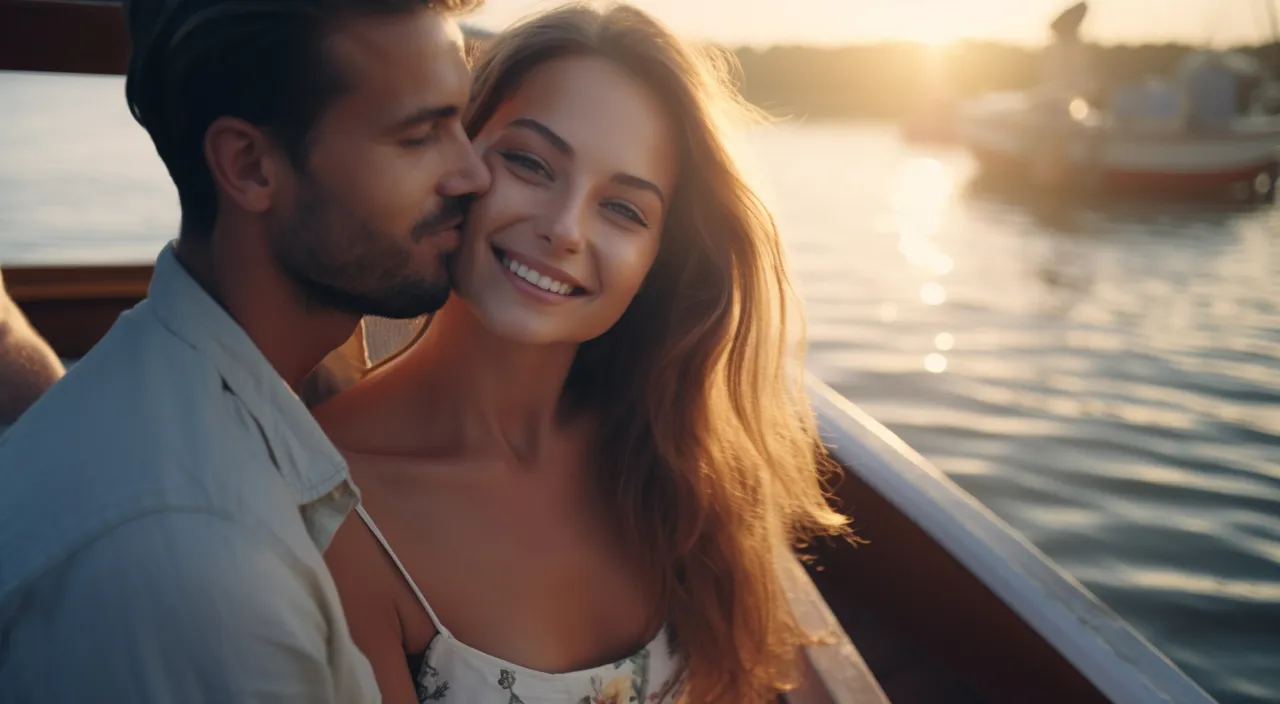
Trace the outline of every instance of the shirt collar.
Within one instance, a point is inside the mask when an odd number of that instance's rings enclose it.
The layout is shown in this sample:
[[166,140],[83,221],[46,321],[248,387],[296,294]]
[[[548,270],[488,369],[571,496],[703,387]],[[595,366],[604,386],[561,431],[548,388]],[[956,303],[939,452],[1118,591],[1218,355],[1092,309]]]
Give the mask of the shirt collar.
[[303,403],[271,365],[240,325],[191,276],[177,259],[173,243],[169,243],[158,256],[148,294],[151,308],[161,324],[209,360],[218,371],[227,387],[243,402],[248,412],[257,423],[278,469],[300,506],[323,498],[350,481],[346,462],[325,434]]

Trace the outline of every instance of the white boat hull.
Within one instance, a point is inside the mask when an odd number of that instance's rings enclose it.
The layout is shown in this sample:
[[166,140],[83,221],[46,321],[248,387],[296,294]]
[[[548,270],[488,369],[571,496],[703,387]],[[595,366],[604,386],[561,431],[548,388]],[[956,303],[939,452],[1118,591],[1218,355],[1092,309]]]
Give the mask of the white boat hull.
[[957,120],[959,140],[972,151],[987,171],[1022,175],[1035,169],[1036,161],[1052,151],[1044,147],[1046,139],[1060,140],[1064,165],[1076,178],[1084,178],[1100,188],[1188,191],[1242,187],[1270,189],[1275,176],[1280,138],[1280,120],[1273,118],[1240,118],[1229,130],[1218,133],[1195,134],[1171,128],[1138,130],[1118,128],[1101,119],[1080,121],[1049,131],[1040,126],[1025,99],[1017,95],[988,96],[966,106]]

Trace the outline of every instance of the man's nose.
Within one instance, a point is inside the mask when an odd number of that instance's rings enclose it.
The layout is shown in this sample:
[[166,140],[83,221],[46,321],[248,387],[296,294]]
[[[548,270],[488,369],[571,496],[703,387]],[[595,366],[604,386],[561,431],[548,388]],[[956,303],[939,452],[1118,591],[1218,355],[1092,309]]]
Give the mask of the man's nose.
[[469,141],[464,140],[460,146],[456,166],[448,172],[441,182],[441,196],[451,196],[478,195],[487,191],[491,182],[491,175],[488,168]]

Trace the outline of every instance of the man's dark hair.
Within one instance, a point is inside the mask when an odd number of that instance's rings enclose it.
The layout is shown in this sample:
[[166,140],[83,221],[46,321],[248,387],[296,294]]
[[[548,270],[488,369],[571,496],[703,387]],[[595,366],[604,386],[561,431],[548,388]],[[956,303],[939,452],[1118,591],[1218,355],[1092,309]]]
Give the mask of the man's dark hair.
[[181,236],[203,238],[211,232],[217,213],[217,192],[203,152],[204,135],[217,117],[237,117],[266,130],[281,143],[297,169],[306,167],[309,134],[329,103],[347,88],[345,78],[323,47],[326,35],[339,20],[355,16],[397,13],[429,8],[448,13],[463,12],[479,6],[484,0],[125,0],[132,50],[126,86],[127,101],[135,118],[148,131],[177,188],[182,212]]

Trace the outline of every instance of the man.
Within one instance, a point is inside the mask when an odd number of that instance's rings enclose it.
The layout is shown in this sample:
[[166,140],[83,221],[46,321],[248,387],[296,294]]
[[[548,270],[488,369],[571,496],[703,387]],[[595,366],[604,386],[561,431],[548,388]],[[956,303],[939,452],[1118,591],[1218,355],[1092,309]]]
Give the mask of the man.
[[1079,2],[1062,12],[1050,25],[1051,39],[1042,56],[1041,81],[1037,89],[1038,94],[1047,100],[1056,101],[1063,107],[1072,100],[1079,98],[1087,100],[1095,97],[1096,88],[1087,48],[1081,36],[1081,27],[1089,8],[1086,2]]
[[1032,129],[1028,137],[1035,145],[1032,162],[1032,179],[1039,185],[1053,189],[1067,186],[1079,164],[1072,164],[1067,146],[1084,133],[1078,120],[1087,115],[1087,107],[1096,94],[1088,57],[1088,50],[1080,37],[1080,27],[1087,13],[1087,2],[1078,2],[1062,12],[1050,25],[1051,39],[1042,56],[1040,82],[1032,92],[1035,108]]
[[6,292],[2,275],[0,275],[0,432],[17,418],[51,385],[64,374],[64,367],[49,345],[31,326],[17,305]]
[[293,393],[317,362],[351,335],[361,315],[415,317],[440,306],[449,291],[441,256],[456,245],[462,198],[487,189],[489,174],[472,150],[459,118],[470,94],[460,32],[448,14],[478,3],[467,0],[125,0],[133,51],[125,91],[135,117],[149,132],[177,187],[183,213],[179,238],[159,255],[148,299],[120,319],[110,333],[0,439],[0,702],[371,702],[379,699],[367,662],[354,647],[321,552],[357,498],[344,462]]

